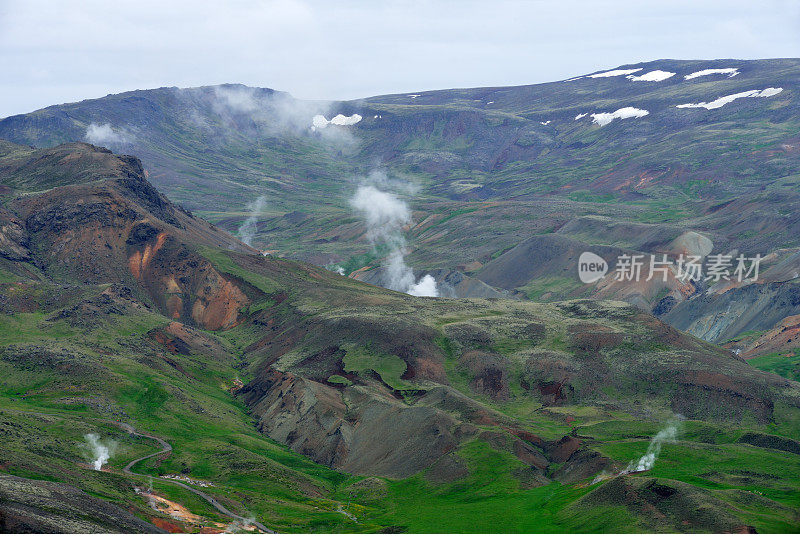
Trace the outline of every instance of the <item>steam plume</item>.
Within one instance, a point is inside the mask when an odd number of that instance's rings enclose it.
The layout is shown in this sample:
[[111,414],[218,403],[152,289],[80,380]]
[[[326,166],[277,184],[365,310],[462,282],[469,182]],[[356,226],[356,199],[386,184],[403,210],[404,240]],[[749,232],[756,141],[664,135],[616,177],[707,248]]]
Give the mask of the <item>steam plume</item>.
[[672,420],[652,438],[647,450],[645,454],[637,460],[631,461],[627,467],[619,474],[625,474],[644,471],[652,469],[661,451],[663,442],[670,443],[674,442],[679,430],[677,420]]
[[92,433],[90,433],[83,436],[86,441],[86,446],[91,455],[91,461],[94,469],[98,471],[102,469],[102,466],[106,463],[117,448],[117,442],[110,440],[112,441],[101,442],[99,435]]
[[350,201],[351,206],[362,216],[367,227],[367,237],[374,244],[386,244],[390,251],[384,262],[385,272],[385,287],[396,291],[400,291],[416,296],[438,297],[435,278],[427,274],[417,283],[412,269],[405,263],[406,243],[403,233],[403,227],[411,222],[411,213],[406,203],[394,194],[380,190],[372,185],[361,185]]
[[255,235],[258,217],[263,211],[266,205],[266,196],[260,196],[246,205],[246,209],[250,211],[250,215],[245,220],[240,227],[238,233],[240,240],[249,246],[252,246],[252,242]]
[[253,518],[244,518],[240,520],[236,519],[230,524],[228,526],[224,532],[227,533],[236,533],[248,528],[253,522]]
[[591,484],[595,484],[604,480],[618,476],[650,470],[654,467],[656,461],[661,452],[663,443],[673,443],[678,435],[682,418],[680,415],[676,418],[669,421],[666,426],[657,433],[652,439],[645,454],[639,458],[630,462],[627,467],[616,474],[603,471],[595,477]]

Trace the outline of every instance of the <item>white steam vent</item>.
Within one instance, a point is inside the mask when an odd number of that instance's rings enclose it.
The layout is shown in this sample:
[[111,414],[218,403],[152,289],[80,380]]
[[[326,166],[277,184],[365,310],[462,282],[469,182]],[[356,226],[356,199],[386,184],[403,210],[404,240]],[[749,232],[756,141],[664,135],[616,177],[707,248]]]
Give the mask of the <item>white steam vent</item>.
[[83,445],[87,452],[94,470],[98,471],[102,470],[103,465],[105,465],[116,450],[118,442],[111,440],[103,442],[98,434],[90,433],[83,436],[87,442]]
[[406,203],[392,193],[383,191],[372,185],[360,185],[349,203],[365,222],[367,229],[367,236],[373,245],[381,244],[389,247],[390,251],[384,262],[385,274],[385,287],[415,296],[439,297],[435,279],[427,274],[417,282],[413,271],[405,262],[407,251],[403,227],[411,223],[411,213]]
[[660,455],[663,443],[673,443],[677,437],[678,431],[678,421],[670,421],[667,426],[658,432],[652,439],[645,454],[637,460],[631,461],[627,467],[619,474],[625,474],[650,470],[655,464],[656,459]]
[[591,484],[595,484],[611,478],[623,475],[651,470],[654,466],[656,461],[661,453],[662,447],[665,443],[674,443],[679,433],[681,424],[684,418],[678,414],[674,419],[672,419],[652,438],[644,455],[637,459],[633,460],[623,469],[617,473],[609,473],[604,471],[596,476]]
[[266,206],[266,196],[260,196],[247,204],[246,208],[249,213],[248,217],[244,220],[239,229],[237,234],[240,240],[249,246],[251,246],[256,233],[258,219]]

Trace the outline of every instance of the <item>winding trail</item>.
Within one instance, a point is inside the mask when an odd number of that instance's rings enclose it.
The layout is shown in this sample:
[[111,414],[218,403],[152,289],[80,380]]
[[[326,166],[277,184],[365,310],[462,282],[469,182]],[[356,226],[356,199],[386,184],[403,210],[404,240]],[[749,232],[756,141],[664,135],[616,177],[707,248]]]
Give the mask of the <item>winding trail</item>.
[[[254,519],[247,519],[232,512],[223,505],[207,494],[187,484],[175,480],[158,478],[159,480],[179,486],[192,492],[206,501],[221,513],[245,524],[252,524],[267,534],[278,534],[277,532],[265,526]],[[161,438],[136,431],[132,426],[126,423],[111,421],[132,435],[143,437],[158,442],[162,450],[133,460],[126,465],[123,470],[126,474],[141,477],[150,477],[148,475],[132,472],[131,470],[137,463],[162,454],[169,454],[172,450],[172,446]]]
[[[179,486],[190,491],[205,500],[221,513],[245,524],[251,524],[262,530],[265,534],[279,534],[278,532],[271,529],[254,519],[245,518],[232,512],[209,495],[189,485],[176,480],[159,478],[159,480]],[[140,477],[150,477],[150,475],[136,473],[131,470],[137,463],[162,454],[168,454],[172,452],[172,446],[163,439],[155,436],[138,432],[134,427],[127,423],[111,420],[105,421],[118,426],[132,435],[143,437],[158,442],[163,450],[132,460],[123,468],[123,472],[129,475]],[[51,414],[13,408],[2,408],[5,410],[42,416],[65,418],[64,414],[53,413]]]

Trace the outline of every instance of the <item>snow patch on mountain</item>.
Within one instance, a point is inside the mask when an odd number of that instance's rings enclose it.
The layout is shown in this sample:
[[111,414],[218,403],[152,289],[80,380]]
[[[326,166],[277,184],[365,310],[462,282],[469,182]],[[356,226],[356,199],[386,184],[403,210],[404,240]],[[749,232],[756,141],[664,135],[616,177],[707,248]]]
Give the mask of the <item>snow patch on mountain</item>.
[[626,108],[621,108],[611,113],[592,113],[593,122],[600,126],[604,126],[616,119],[641,118],[649,114],[649,111],[633,107],[624,107]]
[[315,115],[312,120],[312,128],[313,130],[326,128],[328,125],[343,126],[351,126],[361,121],[362,120],[362,116],[358,114],[354,114],[350,116],[346,116],[342,114],[339,114],[329,120],[323,115]]
[[587,116],[589,114],[587,113],[581,113],[576,116],[574,120],[580,120],[582,118]]
[[645,74],[637,76],[632,74],[625,77],[632,81],[637,81],[656,82],[663,81],[670,78],[677,73],[666,71],[659,70],[655,70]]
[[690,103],[677,105],[676,108],[704,108],[710,110],[720,108],[729,103],[742,98],[750,98],[769,97],[774,96],[782,92],[783,88],[767,88],[763,90],[752,90],[724,96],[710,102]]
[[717,74],[726,74],[730,77],[733,77],[739,74],[739,68],[717,68],[715,69],[706,69],[695,72],[684,76],[684,80],[690,80],[699,77]]
[[599,78],[612,77],[632,74],[643,70],[643,68],[638,68],[634,69],[619,69],[598,73],[587,76],[593,78]]

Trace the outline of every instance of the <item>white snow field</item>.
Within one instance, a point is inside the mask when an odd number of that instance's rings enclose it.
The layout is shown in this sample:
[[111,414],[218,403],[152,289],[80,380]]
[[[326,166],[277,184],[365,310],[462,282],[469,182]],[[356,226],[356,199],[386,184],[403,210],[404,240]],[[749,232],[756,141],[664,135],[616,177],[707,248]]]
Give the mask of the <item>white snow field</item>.
[[763,90],[755,90],[747,91],[725,96],[716,99],[710,102],[690,103],[677,105],[676,108],[704,108],[709,110],[721,108],[722,106],[741,98],[750,98],[769,97],[774,96],[782,92],[783,88],[767,88]]
[[604,126],[610,123],[616,119],[641,118],[649,114],[649,111],[633,107],[623,107],[611,113],[595,113],[591,114],[594,123],[598,124],[600,126]]
[[684,80],[690,80],[699,77],[717,74],[726,74],[730,77],[733,77],[739,74],[739,70],[738,67],[733,67],[731,68],[726,68],[706,69],[695,72],[684,76]]
[[346,116],[342,114],[338,114],[329,121],[324,115],[315,115],[312,120],[312,129],[325,129],[328,125],[343,126],[350,126],[355,124],[362,120],[362,116],[358,114],[354,114],[350,116]]
[[612,77],[632,74],[643,70],[643,68],[637,68],[635,69],[620,69],[603,72],[590,75],[587,77],[593,78],[597,78]]
[[632,81],[656,82],[663,81],[670,78],[677,73],[666,71],[659,70],[655,70],[639,76],[633,75],[629,75],[625,77]]

